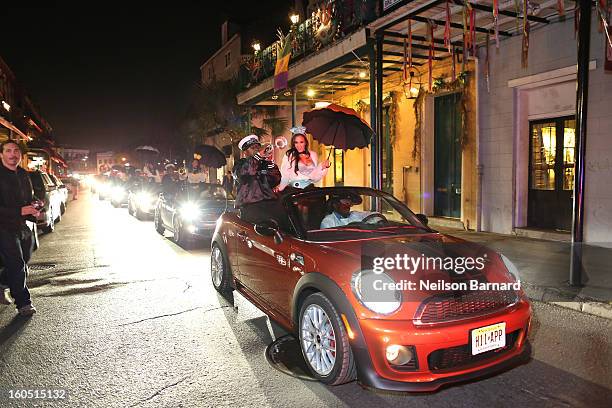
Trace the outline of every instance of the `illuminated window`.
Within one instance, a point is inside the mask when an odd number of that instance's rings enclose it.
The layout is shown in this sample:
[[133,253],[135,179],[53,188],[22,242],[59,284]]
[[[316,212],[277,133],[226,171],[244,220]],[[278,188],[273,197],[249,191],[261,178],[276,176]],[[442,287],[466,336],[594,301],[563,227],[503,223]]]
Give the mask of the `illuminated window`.
[[555,169],[556,147],[556,130],[555,123],[546,123],[542,124],[534,125],[532,129],[532,182],[531,188],[538,190],[555,190]]
[[564,121],[563,165],[563,190],[573,190],[574,184],[575,153],[575,119]]

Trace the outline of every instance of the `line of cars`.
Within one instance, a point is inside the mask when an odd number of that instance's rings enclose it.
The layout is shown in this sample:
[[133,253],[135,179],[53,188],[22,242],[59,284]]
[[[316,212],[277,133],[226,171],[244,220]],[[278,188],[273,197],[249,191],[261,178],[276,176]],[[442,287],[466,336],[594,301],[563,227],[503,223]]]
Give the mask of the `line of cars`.
[[[214,288],[224,296],[239,292],[297,339],[304,359],[313,377],[328,385],[342,384],[356,379],[366,387],[395,391],[433,391],[444,385],[484,377],[513,367],[529,359],[528,335],[531,323],[531,307],[523,291],[515,286],[519,281],[516,269],[504,256],[480,246],[428,228],[426,216],[414,213],[391,195],[381,191],[360,187],[330,187],[286,194],[281,199],[284,214],[271,214],[271,220],[254,224],[241,218],[219,185],[178,183],[152,189],[142,182],[128,185],[107,180],[108,185],[97,187],[101,199],[107,198],[119,206],[127,206],[132,215],[152,215],[156,232],[171,231],[177,244],[184,245],[193,237],[211,235],[211,277]],[[369,262],[383,255],[392,255],[394,250],[400,250],[414,258],[466,259],[484,254],[483,268],[469,273],[423,267],[411,274],[392,268],[382,273],[374,272]],[[367,216],[329,227],[329,217],[338,217],[336,204],[345,202]],[[486,289],[456,289],[472,281],[485,285]],[[506,285],[509,289],[489,289],[489,284]],[[382,294],[376,292],[376,285],[388,288]]]
[[97,193],[100,200],[108,200],[112,206],[117,208],[126,207],[131,215],[140,220],[153,219],[155,230],[162,235],[167,231],[172,233],[175,242],[181,246],[185,246],[199,238],[210,238],[213,233],[218,219],[225,211],[234,207],[234,200],[228,200],[226,193],[221,185],[208,183],[189,183],[185,181],[175,181],[162,184],[157,183],[146,177],[135,176],[125,180],[121,177],[112,176],[97,176],[92,186],[92,191]]

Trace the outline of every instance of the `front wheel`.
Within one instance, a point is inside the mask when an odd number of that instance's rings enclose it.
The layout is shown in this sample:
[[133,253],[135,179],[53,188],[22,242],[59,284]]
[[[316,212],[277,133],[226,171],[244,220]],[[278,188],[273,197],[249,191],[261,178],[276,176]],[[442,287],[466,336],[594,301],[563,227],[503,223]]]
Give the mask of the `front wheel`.
[[217,244],[213,244],[211,255],[211,275],[213,286],[219,293],[226,294],[232,291],[231,282],[232,279],[230,269],[226,262],[226,258],[219,246]]
[[54,231],[55,227],[55,221],[53,216],[48,217],[50,218],[49,221],[47,225],[43,227],[43,232],[48,233],[50,233]]
[[314,377],[327,385],[338,385],[353,381],[356,377],[356,370],[354,358],[349,341],[348,335],[338,313],[333,305],[327,297],[321,293],[314,293],[306,298],[300,309],[299,322],[299,339],[303,355]]
[[160,210],[158,206],[154,213],[154,222],[155,230],[161,235],[163,235],[165,231],[165,227],[163,225],[161,218]]

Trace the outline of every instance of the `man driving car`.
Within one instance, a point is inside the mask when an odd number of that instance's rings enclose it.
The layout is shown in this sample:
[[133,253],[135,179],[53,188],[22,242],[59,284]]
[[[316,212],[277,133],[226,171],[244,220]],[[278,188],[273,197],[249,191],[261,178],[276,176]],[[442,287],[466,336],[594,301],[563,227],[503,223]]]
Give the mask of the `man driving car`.
[[330,198],[330,204],[332,208],[332,212],[323,218],[320,227],[322,229],[333,228],[347,225],[354,222],[360,222],[367,216],[371,214],[371,212],[363,211],[351,211],[351,206],[361,204],[362,200],[358,195],[345,195],[343,196],[335,196]]

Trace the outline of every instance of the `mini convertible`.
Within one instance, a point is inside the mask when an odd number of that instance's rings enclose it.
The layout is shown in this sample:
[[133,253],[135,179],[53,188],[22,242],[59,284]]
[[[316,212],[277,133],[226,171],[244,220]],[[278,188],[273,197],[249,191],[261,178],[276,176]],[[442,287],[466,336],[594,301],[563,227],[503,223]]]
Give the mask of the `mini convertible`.
[[[281,198],[287,219],[271,213],[269,220],[254,225],[240,218],[240,214],[226,213],[221,216],[211,241],[211,278],[216,291],[227,293],[237,290],[298,339],[306,362],[314,377],[330,386],[358,379],[366,387],[395,391],[434,391],[444,384],[482,377],[514,366],[528,358],[526,340],[531,318],[531,307],[521,289],[516,289],[517,277],[507,258],[485,248],[429,229],[426,216],[415,214],[391,195],[377,190],[358,187],[328,187],[288,194]],[[451,255],[455,259],[487,251],[481,269],[468,273],[444,270],[406,272],[392,268],[376,276],[378,284],[385,283],[393,292],[390,300],[367,299],[363,283],[372,272],[364,261],[364,250],[385,251],[386,248],[403,248],[417,258],[426,253]],[[514,285],[512,290],[456,290],[456,284],[469,278],[482,283],[495,282]],[[393,284],[408,279],[415,281],[414,287],[393,289]],[[350,214],[340,214],[339,201],[351,207]],[[415,282],[430,277],[434,283],[420,288]],[[453,283],[453,289],[446,289],[447,285],[438,283]]]

